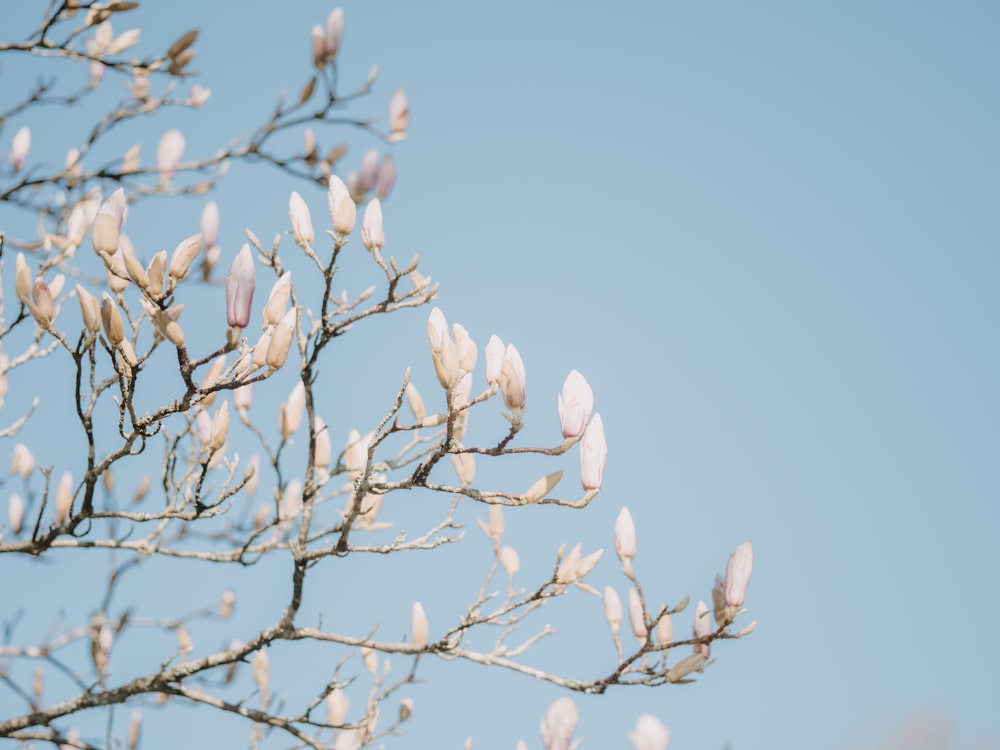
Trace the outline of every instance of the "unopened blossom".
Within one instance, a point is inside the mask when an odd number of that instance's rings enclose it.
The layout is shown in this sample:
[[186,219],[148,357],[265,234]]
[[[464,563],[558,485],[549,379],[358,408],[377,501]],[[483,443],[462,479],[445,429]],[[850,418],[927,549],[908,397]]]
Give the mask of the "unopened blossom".
[[602,487],[603,475],[607,453],[607,446],[605,438],[603,424],[600,414],[595,414],[588,424],[580,444],[581,468],[581,480],[584,490],[598,490]]
[[316,23],[311,30],[311,43],[313,59],[313,64],[317,69],[321,70],[326,66],[325,42],[325,35],[323,27]]
[[80,306],[84,324],[87,329],[95,333],[99,331],[101,326],[101,321],[100,304],[95,297],[80,285],[78,283],[75,288]]
[[8,524],[12,531],[15,535],[19,534],[23,527],[24,515],[25,511],[24,502],[20,495],[16,493],[12,493],[8,500]]
[[314,230],[309,210],[307,205],[299,193],[292,191],[289,201],[289,216],[291,221],[293,234],[298,245],[304,247],[311,245],[314,239]]
[[73,480],[72,475],[68,470],[62,474],[56,490],[56,508],[55,519],[57,523],[63,523],[68,520],[71,512],[73,497]]
[[124,338],[124,322],[115,302],[109,294],[106,292],[102,294],[101,311],[101,317],[105,335],[112,347],[117,347]]
[[381,249],[385,243],[381,203],[377,198],[368,203],[364,213],[361,233],[362,241],[366,248],[373,252]]
[[375,192],[378,199],[383,200],[390,194],[395,182],[397,173],[395,161],[391,154],[387,154],[382,160],[378,168],[375,179]]
[[32,274],[23,253],[19,252],[16,257],[15,262],[15,289],[16,295],[22,303],[26,303],[30,300],[33,283],[32,282]]
[[233,402],[238,411],[246,413],[252,405],[252,383],[246,383],[233,390]]
[[321,417],[317,416],[314,421],[314,425],[313,429],[315,437],[314,463],[317,468],[322,469],[326,469],[330,464],[332,460],[332,448],[330,434],[329,430]]
[[474,481],[476,468],[474,455],[470,453],[454,453],[450,455],[460,484],[464,487],[468,487]]
[[439,308],[434,306],[429,316],[427,327],[428,339],[436,374],[442,387],[449,390],[453,389],[457,383],[460,375],[459,359],[456,346],[448,331],[447,321]]
[[147,494],[151,486],[151,478],[148,474],[142,476],[134,492],[133,501],[137,503],[142,501]]
[[110,255],[115,253],[118,248],[121,230],[123,225],[126,209],[126,200],[123,188],[118,188],[102,203],[94,220],[92,235],[92,239],[95,250],[99,253]]
[[499,540],[503,535],[505,528],[505,520],[502,506],[498,505],[490,505],[488,512],[488,523],[485,528],[489,537],[495,540]]
[[324,49],[325,57],[327,62],[332,62],[336,56],[340,46],[343,30],[344,16],[343,9],[338,7],[333,10],[329,15],[326,21],[324,39]]
[[228,407],[228,401],[223,401],[212,420],[210,444],[209,445],[209,451],[213,453],[221,449],[225,443],[230,422]]
[[667,750],[670,737],[670,731],[658,718],[650,714],[644,714],[639,717],[635,729],[629,733],[628,737],[635,750]]
[[456,322],[452,327],[452,331],[459,361],[459,367],[465,373],[470,373],[474,370],[478,355],[478,351],[475,343],[469,335],[467,330]]
[[279,519],[287,521],[296,518],[301,512],[303,508],[303,485],[301,480],[295,478],[288,482],[282,495],[279,505]]
[[362,437],[357,430],[350,430],[344,454],[344,464],[352,481],[358,477],[367,465],[369,444],[375,433],[371,432]]
[[220,216],[217,202],[213,200],[207,203],[202,211],[200,219],[200,225],[203,241],[206,246],[210,247],[218,244],[218,237]]
[[[377,150],[373,148],[368,150],[362,158],[358,174],[356,176],[356,184],[352,190],[355,201],[359,202],[372,188],[377,175],[377,171],[379,162],[379,155]],[[349,178],[347,187],[351,187]]]
[[659,645],[666,646],[672,643],[673,639],[673,626],[671,618],[669,614],[664,613],[657,623],[656,628],[656,634]]
[[37,278],[34,283],[32,290],[32,301],[28,305],[29,310],[40,326],[47,329],[52,323],[55,316],[55,309],[53,296],[49,287],[43,279]]
[[411,411],[415,419],[418,423],[423,421],[426,416],[426,409],[422,398],[419,392],[412,383],[408,383],[405,390],[405,395]]
[[173,128],[163,135],[159,141],[157,153],[157,166],[163,175],[164,179],[169,180],[173,175],[183,155],[185,147],[185,139],[182,133]]
[[390,100],[389,105],[389,119],[390,129],[393,136],[400,137],[404,136],[408,126],[409,118],[409,104],[405,92],[402,88],[398,88]]
[[243,328],[248,326],[255,287],[255,265],[249,244],[245,243],[237,254],[226,277],[226,292],[227,322],[229,326]]
[[102,79],[105,71],[105,64],[98,60],[91,60],[88,68],[89,76],[89,81],[88,86],[92,88],[96,87]]
[[540,731],[545,750],[570,750],[572,737],[577,725],[579,716],[576,706],[569,697],[560,697],[550,707],[545,718],[541,721]]
[[268,300],[263,311],[263,324],[265,328],[275,325],[280,321],[285,314],[285,307],[289,299],[291,291],[291,271],[286,271],[275,283],[270,292]]
[[615,534],[616,553],[625,566],[627,571],[631,569],[631,560],[636,556],[636,533],[633,520],[627,507],[623,507],[617,517],[614,528]]
[[266,693],[269,681],[269,661],[266,652],[261,650],[256,653],[252,660],[252,669],[254,680],[260,693]]
[[[695,639],[702,638],[708,636],[712,633],[712,623],[709,614],[708,608],[704,601],[699,600],[696,607],[693,625],[693,635]],[[700,643],[694,645],[694,651],[696,655],[700,655],[706,659],[710,657],[710,643]]]
[[349,708],[349,698],[340,687],[336,688],[327,695],[326,702],[328,714],[328,723],[334,726],[340,726],[345,723]]
[[297,313],[297,309],[292,306],[277,325],[271,337],[266,356],[266,364],[273,369],[280,369],[284,364],[288,356],[294,336]]
[[108,47],[107,55],[117,55],[138,43],[141,33],[141,29],[131,29],[124,32],[114,39]]
[[499,556],[500,563],[504,568],[507,575],[511,578],[519,571],[519,558],[518,554],[514,548],[510,546],[505,546],[500,549]]
[[167,273],[167,254],[164,249],[154,255],[149,265],[146,270],[147,282],[147,286],[145,290],[153,299],[160,299],[167,285],[166,275]]
[[349,235],[353,229],[356,219],[356,207],[345,184],[337,175],[331,175],[328,180],[328,207],[335,234],[343,236]]
[[136,709],[131,712],[128,733],[128,746],[129,750],[136,750],[139,744],[142,716],[141,710]]
[[623,619],[623,609],[621,600],[616,590],[611,586],[606,586],[603,595],[603,600],[605,616],[614,635],[617,636]]
[[642,603],[638,593],[635,588],[630,588],[628,592],[628,605],[630,621],[633,634],[639,643],[644,643],[646,639],[648,632],[645,622]]
[[169,268],[169,275],[172,281],[176,282],[184,279],[187,275],[193,262],[201,251],[204,243],[200,232],[181,241],[176,247],[171,257]]
[[221,597],[219,615],[221,619],[228,619],[231,615],[233,611],[236,599],[235,594],[232,590],[227,590],[224,590]]
[[182,624],[177,626],[176,630],[178,642],[178,649],[181,654],[187,654],[193,651],[193,641],[187,628]]
[[512,413],[512,424],[516,425],[520,424],[526,401],[526,382],[525,369],[519,353],[514,344],[508,344],[505,350],[499,375],[499,383],[504,402],[507,407]]
[[739,545],[729,560],[726,571],[724,590],[726,604],[731,607],[741,607],[744,603],[753,563],[753,553],[751,543],[745,540]]
[[593,392],[583,375],[574,369],[570,372],[565,381],[561,393],[558,397],[558,411],[562,433],[565,438],[578,438],[582,437],[593,408]]
[[198,84],[192,84],[190,88],[190,103],[195,107],[201,107],[207,102],[211,94],[211,90]]
[[411,623],[414,645],[421,647],[427,645],[428,641],[428,623],[425,612],[420,602],[414,602],[412,609]]
[[10,148],[9,157],[13,171],[17,172],[24,166],[31,144],[31,136],[30,129],[26,126],[19,128],[13,139]]
[[255,494],[259,481],[261,472],[260,467],[261,460],[259,455],[255,454],[250,459],[247,466],[247,470],[245,474],[245,488],[248,494],[252,495]]

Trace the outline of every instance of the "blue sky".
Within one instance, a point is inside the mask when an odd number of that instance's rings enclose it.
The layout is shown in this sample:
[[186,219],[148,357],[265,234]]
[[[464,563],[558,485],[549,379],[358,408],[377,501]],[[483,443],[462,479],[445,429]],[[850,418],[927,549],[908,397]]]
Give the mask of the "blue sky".
[[[593,386],[611,446],[603,492],[588,510],[576,514],[531,508],[506,520],[524,568],[545,576],[560,542],[613,548],[612,524],[625,504],[639,524],[638,574],[657,601],[708,597],[714,574],[741,540],[752,540],[757,557],[747,607],[760,626],[749,639],[716,647],[716,663],[695,685],[577,697],[586,747],[616,747],[641,713],[652,712],[673,728],[675,748],[853,748],[927,709],[953,721],[959,748],[1000,736],[994,684],[1000,656],[988,629],[1000,614],[996,591],[1000,367],[995,334],[1000,258],[997,236],[1000,8],[992,3],[622,3],[372,3],[346,4],[341,79],[348,86],[380,63],[376,93],[354,111],[382,113],[395,86],[404,85],[411,103],[410,137],[393,149],[401,175],[386,208],[387,253],[402,259],[419,250],[423,269],[442,284],[438,305],[483,345],[493,332],[520,349],[529,376],[528,438],[556,441],[555,395],[571,367],[583,372]],[[201,27],[196,65],[213,96],[200,114],[169,114],[143,134],[148,154],[168,126],[184,130],[192,153],[209,153],[264,119],[278,90],[297,91],[309,69],[308,31],[333,7],[315,2],[210,5],[179,0],[133,13],[145,50],[162,48],[190,27]],[[537,723],[558,691],[516,676],[429,661],[404,745],[458,747],[471,734],[476,748],[511,748],[519,737],[538,748]],[[401,575],[385,560],[329,561],[329,593],[314,589],[306,607],[359,627],[405,628],[411,599],[423,599],[433,625],[476,590],[460,547]],[[380,416],[407,365],[425,394],[436,389],[420,312],[344,340],[323,369],[322,413],[344,433]],[[223,252],[236,253],[247,225],[264,238],[286,230],[288,191],[303,191],[317,221],[325,214],[322,193],[261,166],[235,170],[220,192]],[[571,674],[601,674],[613,656],[598,602],[580,593],[556,622],[561,633],[537,658]],[[200,201],[157,205],[128,225],[150,248],[170,247],[196,227]],[[277,565],[234,583],[248,617],[286,577]],[[31,122],[38,153],[57,140],[51,158],[59,161],[73,137],[61,122]],[[352,169],[372,141],[354,131],[319,136],[324,146],[347,141]],[[611,559],[605,559],[592,581],[626,588]],[[6,62],[0,98],[19,91],[18,64]],[[544,463],[517,466],[513,488],[530,485]],[[467,555],[488,554],[470,523]],[[284,399],[289,384],[275,383],[258,403]],[[183,602],[200,591],[187,583],[165,597]],[[421,515],[411,505],[398,512],[415,525]],[[492,436],[487,409],[474,426]],[[152,564],[166,585],[177,574]],[[146,747],[162,746],[150,729]]]

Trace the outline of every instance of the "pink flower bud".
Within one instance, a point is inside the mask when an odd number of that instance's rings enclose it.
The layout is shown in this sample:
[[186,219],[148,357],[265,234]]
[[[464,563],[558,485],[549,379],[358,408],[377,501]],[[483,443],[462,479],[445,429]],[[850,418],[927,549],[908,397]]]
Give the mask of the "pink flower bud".
[[320,469],[326,469],[330,464],[332,460],[332,448],[330,434],[329,430],[322,419],[317,416],[314,421],[315,449],[314,457],[316,467]]
[[204,244],[209,247],[218,245],[219,216],[219,211],[217,203],[213,200],[208,202],[203,209],[200,220],[202,237]]
[[426,416],[426,409],[422,398],[419,392],[412,383],[408,383],[405,390],[405,395],[414,418],[418,423],[423,421]]
[[640,643],[644,643],[647,637],[648,632],[643,613],[642,603],[637,591],[633,588],[630,588],[628,594],[628,602],[630,622],[634,636]]
[[576,706],[569,697],[560,697],[550,707],[545,718],[541,721],[540,731],[545,750],[570,750],[572,737],[577,725],[579,716]]
[[252,406],[252,383],[247,383],[238,387],[233,390],[233,399],[235,407],[240,411],[245,412]]
[[24,165],[30,148],[31,140],[31,136],[30,129],[26,126],[19,129],[13,138],[9,154],[11,165],[14,172],[19,171]]
[[455,387],[459,379],[459,360],[457,350],[454,342],[449,334],[446,320],[440,308],[434,307],[428,319],[427,329],[429,344],[436,373],[443,388],[450,390]]
[[628,737],[635,750],[667,750],[670,737],[670,732],[657,717],[650,714],[644,714],[638,718],[635,730],[629,733]]
[[229,326],[241,328],[245,327],[249,321],[255,286],[255,265],[249,244],[245,243],[234,260],[226,279],[226,296],[227,322]]
[[47,328],[52,325],[55,315],[55,310],[53,296],[46,282],[40,278],[36,278],[32,291],[32,303],[28,305],[30,311],[40,326]]
[[626,565],[626,569],[630,569],[630,561],[636,556],[636,533],[633,520],[627,507],[623,507],[614,523],[616,551],[619,558]]
[[615,589],[611,586],[605,586],[603,597],[605,616],[614,635],[617,635],[619,631],[623,618],[623,609],[621,600]]
[[324,40],[324,50],[326,62],[332,62],[338,52],[343,32],[343,8],[336,8],[329,15],[326,22]]
[[751,543],[744,540],[729,559],[726,571],[724,590],[726,604],[731,607],[741,607],[744,603],[753,564],[753,553]]
[[[699,600],[697,604],[695,614],[693,626],[693,635],[695,639],[706,637],[712,633],[712,623],[708,613],[708,608],[704,601]],[[694,646],[694,653],[703,657],[706,659],[710,658],[710,644],[706,643],[701,643]]]
[[607,453],[607,448],[602,420],[599,414],[595,414],[588,424],[580,444],[581,468],[581,480],[584,490],[598,490],[602,487],[603,475]]
[[73,498],[73,480],[72,475],[69,471],[65,471],[62,476],[57,487],[56,496],[56,512],[55,519],[57,523],[63,523],[69,519],[71,513]]
[[273,369],[280,369],[287,359],[294,337],[297,313],[297,309],[292,306],[277,325],[272,334],[266,357],[266,364]]
[[499,382],[500,374],[503,358],[505,348],[502,342],[496,335],[492,335],[489,340],[485,349],[486,371],[486,378],[488,383],[492,385]]
[[389,115],[390,129],[393,136],[401,137],[404,136],[408,126],[409,116],[409,104],[405,93],[402,88],[398,88],[390,100],[389,105]]
[[16,493],[12,493],[9,498],[8,503],[8,523],[14,535],[19,534],[23,527],[24,513],[25,512],[23,500],[20,495]]
[[311,37],[313,60],[313,64],[317,69],[322,70],[326,64],[325,37],[324,29],[318,24],[313,26],[311,33]]
[[173,129],[163,135],[158,144],[157,157],[157,165],[165,180],[169,180],[173,176],[185,150],[185,139],[180,131]]
[[14,447],[12,454],[10,473],[12,475],[18,475],[24,478],[28,478],[35,467],[35,459],[33,454],[27,446],[21,443],[17,443]]
[[584,432],[593,407],[593,393],[585,378],[577,370],[572,370],[565,380],[562,391],[558,398],[558,411],[561,425],[562,433],[565,438],[580,438]]
[[289,215],[291,220],[293,233],[297,244],[303,248],[310,245],[314,239],[314,231],[308,206],[299,194],[293,190],[289,202]]
[[397,173],[395,161],[391,154],[387,154],[382,160],[378,168],[375,179],[375,188],[376,196],[383,201],[389,195],[395,182]]
[[[368,150],[364,155],[360,165],[359,172],[356,176],[356,189],[359,195],[354,196],[357,202],[372,189],[376,178],[379,161],[379,155],[377,150],[373,148]],[[347,184],[350,188],[350,176]]]
[[362,241],[366,248],[372,251],[379,250],[384,246],[385,238],[381,205],[380,201],[376,198],[368,204],[364,213],[361,233]]
[[285,313],[285,307],[289,299],[291,290],[290,279],[291,271],[286,271],[275,283],[272,288],[263,312],[263,324],[265,329],[278,323]]
[[505,404],[512,413],[512,423],[516,425],[520,423],[524,411],[526,400],[526,380],[525,369],[519,353],[514,344],[508,344],[505,350],[499,375],[499,384]]

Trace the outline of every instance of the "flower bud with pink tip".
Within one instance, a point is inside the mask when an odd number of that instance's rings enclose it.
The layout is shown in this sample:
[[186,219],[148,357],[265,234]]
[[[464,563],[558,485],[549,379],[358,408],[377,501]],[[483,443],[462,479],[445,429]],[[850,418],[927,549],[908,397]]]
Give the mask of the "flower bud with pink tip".
[[602,420],[599,414],[595,414],[588,424],[580,444],[581,468],[581,480],[583,488],[588,491],[601,489],[603,480],[603,474],[607,453],[607,447]]
[[270,292],[268,300],[263,311],[263,325],[265,329],[278,323],[285,314],[285,307],[289,299],[291,291],[291,271],[286,271],[275,283]]
[[30,129],[26,126],[19,129],[13,138],[9,154],[11,165],[15,173],[24,167],[30,147],[31,141],[31,136]]
[[277,325],[272,335],[266,356],[266,364],[273,369],[280,369],[286,361],[293,341],[297,316],[297,309],[292,306]]
[[636,554],[636,533],[633,520],[627,507],[623,507],[616,520],[614,529],[617,555],[624,565],[626,571],[631,571],[631,562]]
[[324,53],[326,62],[332,62],[336,56],[340,46],[343,30],[344,16],[343,9],[338,7],[333,10],[328,16],[325,27],[324,40]]
[[726,571],[726,575],[723,588],[726,604],[731,607],[741,607],[744,603],[753,564],[753,553],[751,543],[746,540],[739,545],[729,560]]
[[485,349],[486,373],[486,379],[489,384],[494,385],[499,383],[500,375],[505,348],[501,340],[496,335],[492,335],[489,340]]
[[214,200],[208,202],[203,209],[200,221],[201,231],[204,244],[209,247],[217,246],[218,242],[219,220],[219,212],[218,205]]
[[387,154],[380,163],[375,178],[375,190],[377,198],[383,200],[389,195],[395,182],[397,171],[395,161],[391,154]]
[[561,393],[558,397],[558,410],[562,432],[564,438],[579,438],[583,435],[593,407],[593,392],[583,375],[574,369],[570,372],[565,381]]
[[442,387],[448,390],[453,389],[459,380],[460,374],[459,356],[454,342],[448,332],[447,322],[439,307],[434,307],[428,319],[427,329],[429,344],[436,373]]
[[381,249],[385,243],[385,237],[383,225],[383,219],[380,201],[376,198],[367,205],[364,213],[361,233],[362,241],[366,248],[373,252]]
[[[695,639],[703,638],[712,634],[712,624],[708,608],[704,601],[699,600],[696,607],[693,628],[693,635]],[[706,659],[710,658],[710,653],[711,649],[709,643],[700,643],[694,645],[694,653],[701,656]]]
[[331,175],[328,181],[328,206],[335,233],[341,236],[347,236],[352,232],[356,221],[356,205],[352,199],[347,187],[337,175]]
[[289,214],[292,226],[293,234],[298,245],[304,248],[311,245],[314,239],[314,230],[309,209],[303,198],[297,192],[292,191],[289,201]]
[[239,328],[248,326],[255,287],[255,266],[250,245],[245,243],[234,260],[226,279],[226,292],[227,322],[229,326]]

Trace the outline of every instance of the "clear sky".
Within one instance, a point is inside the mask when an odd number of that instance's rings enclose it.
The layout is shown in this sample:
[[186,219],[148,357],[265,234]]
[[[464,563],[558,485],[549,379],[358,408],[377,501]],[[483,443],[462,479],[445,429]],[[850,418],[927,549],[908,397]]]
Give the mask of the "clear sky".
[[[1000,537],[1000,356],[997,349],[1000,167],[1000,6],[990,2],[530,3],[346,3],[341,81],[361,82],[372,62],[382,66],[375,94],[353,111],[380,114],[398,84],[412,102],[409,138],[393,148],[401,176],[386,206],[387,253],[402,259],[419,250],[423,269],[442,285],[438,305],[483,345],[493,332],[518,346],[528,371],[528,437],[556,443],[555,395],[571,367],[584,372],[594,389],[610,443],[604,490],[587,511],[508,513],[509,538],[538,577],[546,574],[560,542],[609,549],[591,582],[626,587],[614,563],[612,525],[621,505],[628,505],[639,528],[637,571],[656,601],[707,598],[715,575],[740,540],[751,539],[757,556],[747,608],[760,625],[748,640],[718,644],[715,663],[694,685],[612,691],[599,698],[576,697],[587,748],[621,747],[638,714],[651,711],[671,727],[677,749],[857,748],[926,710],[953,722],[958,749],[1000,742],[996,680],[1000,652],[990,631],[1000,615],[995,569]],[[188,137],[189,153],[209,154],[263,119],[281,88],[295,93],[309,72],[309,29],[333,8],[318,2],[173,2],[134,12],[145,50],[161,49],[191,26],[201,28],[196,66],[213,95],[201,113],[169,115],[146,134],[147,154],[161,132],[176,124]],[[426,683],[413,690],[417,711],[400,746],[456,748],[471,734],[476,748],[512,748],[519,737],[539,748],[538,721],[559,691],[521,677],[427,660]],[[434,627],[476,591],[463,554],[488,565],[483,540],[474,540],[402,577],[385,560],[329,562],[329,602],[314,590],[307,608],[366,629],[378,622],[402,631],[412,599],[423,599]],[[378,419],[408,365],[425,394],[435,390],[421,312],[345,341],[325,366],[321,409],[340,434]],[[323,193],[261,166],[234,171],[219,193],[224,253],[236,253],[247,225],[264,238],[286,230],[288,191],[302,191],[318,222],[325,215]],[[598,601],[580,593],[538,661],[576,676],[607,671],[614,654]],[[145,214],[147,245],[170,247],[195,228],[201,202]],[[236,583],[244,615],[285,583],[284,568]],[[40,152],[50,132],[57,161],[73,141],[64,122],[31,123]],[[352,131],[329,132],[321,144],[350,143],[349,168],[374,141]],[[525,488],[543,466],[528,463],[494,477]],[[236,747],[246,734],[239,734],[199,736],[201,746]],[[0,99],[20,91],[14,65],[0,74]],[[167,747],[165,727],[146,731],[145,748]],[[260,395],[263,410],[286,396],[287,383]],[[2,10],[17,23],[32,16],[30,2]],[[177,575],[162,580],[169,601]],[[493,435],[484,414],[475,427]],[[575,482],[575,452],[565,463]]]

